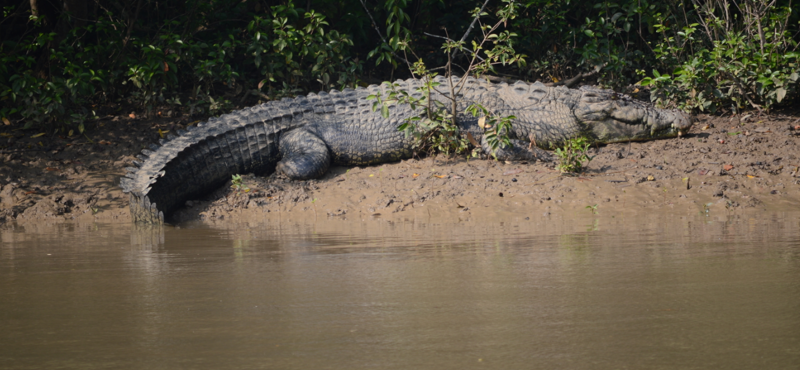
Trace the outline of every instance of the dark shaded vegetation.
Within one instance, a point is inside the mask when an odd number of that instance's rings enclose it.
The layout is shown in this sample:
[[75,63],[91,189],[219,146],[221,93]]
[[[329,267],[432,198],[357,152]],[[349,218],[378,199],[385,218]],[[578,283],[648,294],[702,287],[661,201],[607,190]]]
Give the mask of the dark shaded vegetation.
[[[183,115],[215,115],[240,106],[310,91],[334,89],[411,76],[406,61],[413,63],[408,46],[431,67],[447,64],[447,54],[441,52],[442,37],[460,39],[473,19],[472,12],[485,3],[460,0],[327,0],[314,2],[217,0],[126,1],[112,0],[19,0],[3,8],[0,23],[0,118],[5,126],[54,130],[71,135],[90,127],[101,106],[132,107],[151,115],[166,107]],[[491,73],[508,78],[556,82],[592,70],[597,84],[618,90],[636,83],[650,88],[651,99],[661,105],[699,111],[768,110],[780,105],[798,104],[800,6],[790,0],[697,0],[685,1],[622,0],[616,1],[582,0],[561,1],[525,0],[519,3],[519,15],[505,23],[505,30],[517,34],[512,47],[526,56],[527,64],[499,67]],[[506,4],[498,0],[486,2],[487,24],[498,21],[491,14]],[[469,62],[464,54],[452,61],[454,73]],[[475,28],[465,41],[482,39],[480,28]]]

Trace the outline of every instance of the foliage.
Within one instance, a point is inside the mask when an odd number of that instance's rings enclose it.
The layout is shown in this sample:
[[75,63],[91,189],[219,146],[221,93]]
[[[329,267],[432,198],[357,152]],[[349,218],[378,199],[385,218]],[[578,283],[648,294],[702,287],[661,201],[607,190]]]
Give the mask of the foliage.
[[[420,106],[425,113],[409,118],[398,127],[399,130],[414,138],[412,146],[413,150],[430,154],[437,153],[443,153],[447,154],[468,152],[470,143],[467,138],[462,136],[457,126],[453,120],[453,115],[441,101],[431,98],[431,93],[441,84],[434,81],[432,75],[425,74],[422,79],[422,85],[414,93],[410,94],[406,91],[397,89],[398,84],[390,84],[391,90],[388,96],[388,102],[383,100],[380,93],[367,98],[377,100],[373,105],[373,110],[380,106],[382,117],[389,118],[388,103],[407,104],[415,111]],[[415,64],[419,73],[425,68],[423,63],[420,61]]]
[[287,4],[271,7],[271,17],[267,19],[256,16],[246,27],[249,38],[246,47],[246,54],[250,56],[253,64],[265,78],[259,85],[265,84],[271,87],[274,83],[285,81],[291,86],[296,87],[313,81],[318,82],[323,90],[355,84],[354,75],[361,67],[347,56],[347,50],[352,44],[352,40],[346,35],[341,34],[335,30],[326,31],[324,27],[330,25],[323,16],[311,10],[304,14],[305,24],[299,28],[299,13],[291,1]]
[[637,80],[651,88],[652,99],[660,105],[677,107],[687,110],[715,110],[723,107],[738,111],[743,108],[768,108],[798,100],[798,73],[799,69],[797,37],[800,32],[797,4],[791,1],[701,0],[681,1],[622,0],[615,1],[575,0],[556,2],[545,0],[526,0],[524,15],[514,22],[515,30],[523,35],[522,44],[531,46],[523,52],[540,56],[530,62],[529,75],[554,81],[570,77],[598,66],[602,67],[597,79],[598,84],[617,89]]
[[496,158],[496,153],[498,149],[512,146],[511,140],[508,134],[511,130],[512,126],[512,121],[517,117],[512,115],[506,116],[499,116],[490,112],[490,111],[480,104],[472,104],[467,108],[467,112],[471,114],[475,117],[480,117],[478,120],[478,126],[484,130],[484,136],[490,149],[490,153]]
[[558,159],[557,169],[564,173],[572,173],[582,171],[585,167],[594,157],[588,155],[588,151],[590,147],[591,143],[586,137],[578,137],[565,141],[562,148],[556,148],[554,153]]
[[[729,106],[734,112],[747,107],[768,109],[786,99],[796,96],[800,69],[800,52],[796,51],[798,44],[787,29],[791,7],[770,6],[765,2],[743,2],[739,4],[730,0],[702,3],[694,0],[693,4],[697,22],[681,26],[671,25],[658,13],[655,17],[661,21],[655,28],[663,35],[653,51],[665,70],[673,69],[671,73],[662,74],[653,69],[653,77],[645,77],[639,84],[653,87],[653,100],[663,106],[676,106],[685,110],[697,109],[715,111],[718,107]],[[734,9],[739,11],[734,17],[729,14]]]
[[[414,138],[413,145],[415,150],[430,153],[438,152],[447,154],[456,153],[468,153],[472,156],[479,154],[480,148],[471,149],[471,144],[477,146],[474,138],[461,132],[458,125],[458,105],[467,103],[457,99],[470,75],[480,76],[493,71],[496,65],[524,64],[524,56],[515,52],[512,41],[516,34],[508,31],[497,32],[500,26],[516,16],[516,6],[514,2],[503,0],[507,4],[497,12],[499,21],[493,25],[480,23],[481,17],[488,15],[480,9],[473,10],[474,22],[478,21],[482,36],[471,42],[471,47],[466,47],[466,35],[458,41],[447,38],[441,48],[447,56],[448,63],[439,69],[444,69],[445,85],[435,81],[436,73],[428,69],[424,61],[418,57],[413,66],[409,66],[412,75],[419,78],[422,84],[415,92],[399,91],[396,84],[390,84],[390,92],[386,98],[380,94],[370,95],[367,99],[374,99],[373,110],[380,109],[383,116],[388,117],[390,104],[407,104],[414,110],[422,113],[409,118],[397,128]],[[478,118],[493,157],[498,149],[511,145],[509,134],[514,116],[501,117],[492,112],[479,103],[472,102],[464,111]],[[467,66],[463,68],[464,75],[456,79],[453,74],[453,57],[457,52],[469,57]],[[413,53],[413,49],[405,44],[404,49]]]
[[621,0],[617,1],[577,0],[560,1],[540,0],[525,0],[523,16],[514,22],[514,29],[523,36],[521,45],[530,45],[522,52],[539,57],[530,62],[529,76],[555,82],[601,67],[596,79],[599,84],[607,87],[618,88],[625,86],[634,77],[636,68],[643,68],[649,62],[647,41],[649,36],[650,12],[669,10],[668,3],[648,0]]
[[368,58],[374,58],[377,66],[384,61],[390,63],[393,68],[397,68],[399,61],[394,57],[395,53],[405,51],[408,41],[411,37],[411,31],[403,25],[411,21],[410,17],[404,9],[408,6],[409,0],[386,0],[384,6],[386,13],[386,32],[389,40],[385,40],[368,54]]
[[[354,86],[360,78],[394,79],[396,75],[412,75],[415,60],[436,68],[425,69],[431,75],[501,74],[506,77],[555,82],[598,69],[595,81],[583,81],[621,90],[637,80],[650,87],[653,101],[660,105],[702,111],[764,109],[798,103],[800,13],[797,1],[783,0],[667,0],[517,0],[513,2],[488,2],[469,0],[385,0],[350,2],[322,0],[296,7],[292,1],[234,0],[113,0],[49,2],[17,0],[4,6],[0,23],[0,119],[18,123],[24,128],[40,127],[83,132],[96,116],[95,106],[111,102],[142,107],[147,113],[166,105],[188,114],[214,115],[241,105],[312,91]],[[527,65],[500,58],[488,64],[474,57],[531,55]],[[445,137],[457,131],[458,113],[446,102],[451,127],[440,126]],[[468,11],[479,5],[479,26],[474,33]],[[430,86],[444,91],[457,90],[459,86]],[[67,11],[67,5],[81,3],[85,8]],[[471,39],[450,39],[455,34],[473,35]],[[476,111],[493,124],[491,112]]]
[[[84,129],[84,122],[95,116],[89,105],[111,101],[136,104],[151,114],[157,105],[183,106],[188,114],[217,114],[231,109],[235,97],[241,102],[247,98],[272,99],[301,91],[337,88],[354,85],[362,65],[349,55],[352,42],[349,36],[328,29],[326,18],[312,10],[304,12],[296,9],[291,1],[259,11],[248,8],[248,4],[223,0],[207,2],[188,0],[186,4],[191,11],[179,8],[180,2],[165,2],[163,13],[178,12],[172,14],[152,13],[154,20],[128,12],[119,17],[102,5],[129,6],[112,1],[98,2],[101,10],[93,21],[80,25],[65,12],[60,18],[33,17],[25,32],[0,37],[0,118],[22,120],[25,127],[48,126],[61,130]],[[215,28],[231,8],[244,20],[235,20],[225,28]],[[1,23],[21,18],[21,14],[6,7]],[[55,32],[58,25],[75,23],[66,34]],[[151,6],[137,0],[132,5]]]
[[95,114],[87,108],[88,103],[96,93],[96,86],[103,86],[108,78],[108,71],[88,68],[98,57],[95,50],[85,52],[62,42],[60,48],[51,52],[43,63],[48,70],[58,71],[58,75],[46,80],[38,76],[35,70],[38,61],[31,55],[17,55],[5,52],[7,48],[18,47],[29,53],[35,53],[45,48],[56,40],[56,34],[51,32],[28,36],[21,43],[5,43],[0,48],[0,101],[4,102],[0,108],[0,116],[7,117],[18,115],[25,119],[24,129],[59,121],[65,122],[70,129],[77,128],[80,133],[84,132],[84,121]]

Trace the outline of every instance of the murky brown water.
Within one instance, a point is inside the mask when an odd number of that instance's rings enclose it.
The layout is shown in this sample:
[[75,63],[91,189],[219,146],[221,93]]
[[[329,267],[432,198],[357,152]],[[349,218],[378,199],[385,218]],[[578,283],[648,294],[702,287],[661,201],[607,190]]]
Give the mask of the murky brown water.
[[586,215],[560,219],[440,225],[418,222],[388,223],[377,220],[329,220],[306,224],[185,226],[178,228],[132,230],[129,224],[73,224],[8,226],[0,231],[0,369],[120,368],[125,369],[447,369],[480,368],[516,369],[731,368],[796,369],[800,367],[800,213],[778,213],[722,218],[695,216],[625,220]]

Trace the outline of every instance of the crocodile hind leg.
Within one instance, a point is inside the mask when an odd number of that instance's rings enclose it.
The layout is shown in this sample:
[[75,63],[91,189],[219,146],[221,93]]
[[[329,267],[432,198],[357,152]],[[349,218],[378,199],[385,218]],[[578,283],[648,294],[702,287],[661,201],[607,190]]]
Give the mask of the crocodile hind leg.
[[324,141],[309,131],[302,129],[295,129],[283,135],[280,140],[279,150],[283,158],[278,164],[276,169],[291,179],[300,180],[304,180],[322,177],[328,171],[331,161],[331,157],[330,152]]

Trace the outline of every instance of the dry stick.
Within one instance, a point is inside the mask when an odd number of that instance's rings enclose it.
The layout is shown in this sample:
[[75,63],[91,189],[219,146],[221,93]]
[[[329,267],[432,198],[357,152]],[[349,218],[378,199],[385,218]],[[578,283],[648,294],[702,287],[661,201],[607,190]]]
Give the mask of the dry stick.
[[[707,23],[704,18],[701,15],[699,19],[701,21],[700,22],[703,26],[709,39],[714,39],[713,34],[709,28]],[[694,5],[699,8],[701,6],[700,5],[697,0],[693,0]]]
[[609,63],[606,62],[601,65],[595,66],[595,69],[591,71],[582,73],[570,79],[563,81],[552,83],[547,83],[543,85],[550,86],[565,86],[569,88],[573,87],[575,85],[585,78],[590,77],[596,74]]
[[[782,35],[783,35],[788,26],[789,17],[787,16],[785,19],[782,29],[780,33]],[[795,47],[791,50],[793,51],[797,49],[799,43],[795,43]],[[795,38],[799,35],[800,35],[800,31],[799,31],[792,37]],[[792,1],[790,0],[788,5],[789,9],[792,9],[791,6]],[[786,41],[783,42],[786,43]]]
[[[607,62],[600,65],[595,66],[594,70],[587,72],[581,73],[574,77],[569,79],[556,82],[548,83],[544,83],[545,86],[553,87],[558,86],[563,86],[571,88],[577,84],[584,79],[592,76],[598,73],[608,64]],[[497,76],[488,76],[482,76],[490,81],[495,82],[503,82],[510,83],[517,79]]]
[[[466,31],[459,41],[459,44],[462,44],[470,34],[476,23],[479,19],[485,8],[490,0],[486,0],[479,11],[477,12],[470,25]],[[469,64],[469,65],[464,76],[463,75],[458,84],[456,85],[460,85],[459,89],[459,93],[463,87],[467,77],[469,73],[470,67],[474,64],[475,58],[479,58],[478,54],[473,52],[473,57]],[[451,62],[457,55],[459,50],[457,47],[453,52],[448,54],[448,66],[452,64]],[[499,23],[489,31],[491,33],[498,27]],[[481,43],[481,47],[486,40],[485,36],[484,39]],[[455,94],[451,99],[455,100]]]
[[[469,74],[467,73],[461,77],[456,85],[459,86],[457,93],[460,93],[464,86],[465,86],[465,82]],[[468,73],[475,62],[475,59],[478,58],[477,53],[473,53],[472,61],[471,59],[467,70]],[[489,35],[499,27],[500,23],[499,22],[489,30]],[[451,65],[452,58],[456,53],[448,54],[448,66]],[[488,40],[485,36],[478,48],[482,48],[483,44]],[[434,88],[433,90],[438,93],[444,96],[447,96],[440,91]],[[455,104],[455,94],[447,98],[451,99]],[[472,24],[469,31],[461,38],[465,39],[472,27]],[[476,15],[476,17],[473,21],[473,26],[475,21],[480,17]],[[497,62],[492,64],[498,64]]]
[[129,20],[128,28],[125,36],[122,41],[122,47],[119,54],[115,57],[114,63],[123,55],[127,47],[129,41],[131,37],[131,33],[140,11],[142,1],[138,0],[136,3],[136,9],[133,18]]
[[760,11],[756,16],[758,30],[760,42],[760,50],[762,54],[764,53],[765,39],[763,30],[761,22],[761,17],[762,15]]
[[[422,34],[432,37],[443,39],[451,42],[455,42],[456,41],[446,37],[432,34],[425,32]],[[480,61],[484,61],[486,59],[484,59],[479,56],[474,52],[470,50],[467,49],[465,50],[476,56]],[[444,67],[437,67],[437,69],[442,68]]]
[[[686,12],[685,7],[681,7],[682,12],[683,12],[685,23],[687,25],[691,24],[690,23]],[[693,45],[690,43],[689,42],[690,53],[694,54]],[[688,42],[684,37],[684,45]]]
[[457,108],[458,102],[456,98],[456,93],[453,85],[452,78],[449,76],[452,75],[452,54],[448,52],[448,60],[447,64],[448,68],[448,85],[450,89],[451,98],[451,105],[452,123],[454,126],[457,125]]
[[[478,20],[483,12],[489,1],[490,0],[486,0],[466,31],[465,33],[460,40],[461,43],[463,43],[471,32],[474,27],[475,24]],[[453,53],[452,58],[455,58],[457,55],[458,49],[456,49]]]
[[[726,2],[725,0],[726,4],[724,4],[725,14],[726,35],[731,32],[731,29],[732,25],[730,21],[729,6],[727,6],[727,0]],[[737,6],[738,9],[738,4],[734,2],[735,3],[733,4]]]
[[538,161],[538,154],[532,149],[535,147],[539,148],[538,147],[536,143],[534,134],[530,134],[529,136],[529,140],[530,140],[528,149],[533,153],[535,159],[536,158]]

